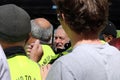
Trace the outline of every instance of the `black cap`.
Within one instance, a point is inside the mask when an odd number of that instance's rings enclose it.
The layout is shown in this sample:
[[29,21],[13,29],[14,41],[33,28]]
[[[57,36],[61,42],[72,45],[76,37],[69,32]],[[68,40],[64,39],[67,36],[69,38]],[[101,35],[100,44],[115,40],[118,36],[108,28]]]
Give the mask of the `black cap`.
[[8,4],[0,6],[0,39],[10,42],[18,42],[23,40],[27,38],[25,37],[28,37],[29,32],[30,34],[31,28],[30,21],[30,17],[26,11],[19,7],[13,4]]
[[115,39],[117,35],[116,26],[110,21],[109,20],[106,26],[103,30],[100,35],[100,39],[104,39],[102,37],[103,34],[108,35],[112,35]]

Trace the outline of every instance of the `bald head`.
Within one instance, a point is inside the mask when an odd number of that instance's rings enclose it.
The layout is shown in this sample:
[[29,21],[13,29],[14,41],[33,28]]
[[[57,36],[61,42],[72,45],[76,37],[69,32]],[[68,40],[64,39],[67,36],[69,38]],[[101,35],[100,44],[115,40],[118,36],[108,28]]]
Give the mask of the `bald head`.
[[41,42],[46,43],[51,43],[51,40],[53,32],[53,26],[52,25],[47,19],[43,18],[37,18],[32,20],[31,21],[31,31],[32,37],[39,39],[40,39]]
[[34,19],[35,23],[40,27],[46,29],[51,27],[51,24],[47,19],[43,18],[36,18],[38,19]]

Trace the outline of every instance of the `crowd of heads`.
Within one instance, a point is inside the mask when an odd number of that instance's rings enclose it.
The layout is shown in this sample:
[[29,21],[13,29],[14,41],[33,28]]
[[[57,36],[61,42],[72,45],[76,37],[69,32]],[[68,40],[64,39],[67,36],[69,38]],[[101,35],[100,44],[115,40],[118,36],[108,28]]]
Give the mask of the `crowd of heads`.
[[[47,45],[51,47],[55,54],[61,53],[71,47],[75,49],[75,46],[84,42],[84,43],[88,43],[92,42],[101,44],[98,40],[99,39],[103,40],[108,43],[112,46],[114,46],[120,50],[120,38],[117,38],[117,30],[115,26],[112,22],[108,20],[108,10],[109,4],[107,0],[59,0],[53,0],[53,1],[57,6],[57,16],[60,22],[60,24],[54,31],[54,27],[47,19],[43,18],[36,18],[31,20],[29,14],[21,8],[15,5],[11,4],[0,6],[0,32],[0,42],[2,46],[5,51],[6,56],[10,58],[13,57],[12,54],[7,53],[6,50],[7,48],[16,47],[21,47],[27,50],[25,51],[27,52],[22,51],[25,53],[30,52],[30,56],[29,54],[28,57],[36,62],[40,61],[43,55],[44,51],[42,45]],[[41,45],[37,45],[38,50],[32,52],[35,44],[35,47],[37,43]],[[28,50],[27,48],[26,46],[28,46]],[[36,53],[40,52],[39,53],[39,54]],[[16,55],[17,54],[13,55],[16,56]]]

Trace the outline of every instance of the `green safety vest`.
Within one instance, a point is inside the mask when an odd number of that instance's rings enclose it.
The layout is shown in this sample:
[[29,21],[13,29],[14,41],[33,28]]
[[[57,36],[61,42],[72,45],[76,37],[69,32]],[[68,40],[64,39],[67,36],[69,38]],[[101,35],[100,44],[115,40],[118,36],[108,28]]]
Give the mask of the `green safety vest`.
[[42,45],[43,53],[43,55],[41,59],[38,63],[42,66],[43,66],[49,63],[51,60],[55,55],[55,54],[52,48],[48,45]]
[[58,59],[60,57],[69,53],[72,51],[72,47],[68,48],[67,50],[62,52],[55,55],[50,62],[51,65],[56,59]]
[[72,47],[69,48],[65,51],[62,52],[63,55],[65,55],[71,52],[72,51]]
[[120,30],[117,30],[117,38],[119,38],[120,36]]
[[101,40],[101,43],[103,44],[107,43],[103,40]]
[[18,55],[7,59],[8,60],[8,64],[10,68],[11,80],[42,80],[41,77],[40,72],[40,68],[37,63],[36,63],[33,61],[27,58],[29,57],[22,55]]

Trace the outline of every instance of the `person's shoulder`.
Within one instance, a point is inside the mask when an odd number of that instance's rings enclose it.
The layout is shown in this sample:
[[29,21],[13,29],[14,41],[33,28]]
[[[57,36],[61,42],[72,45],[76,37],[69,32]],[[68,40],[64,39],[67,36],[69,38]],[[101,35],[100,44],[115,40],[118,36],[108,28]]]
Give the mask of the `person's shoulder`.
[[47,54],[50,53],[50,55],[55,55],[55,54],[52,48],[48,45],[42,45],[43,52]]
[[115,51],[119,53],[120,51],[115,47],[107,43],[106,42],[105,46],[108,51]]

